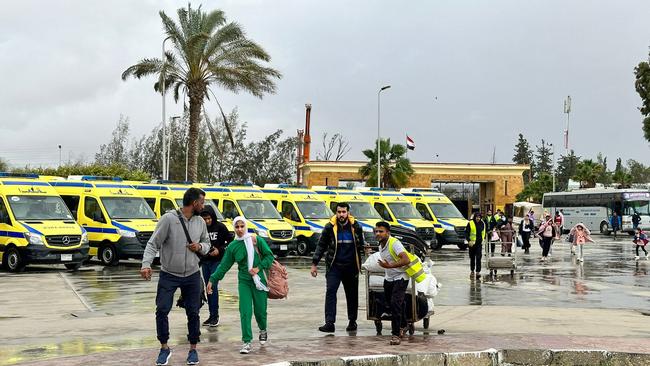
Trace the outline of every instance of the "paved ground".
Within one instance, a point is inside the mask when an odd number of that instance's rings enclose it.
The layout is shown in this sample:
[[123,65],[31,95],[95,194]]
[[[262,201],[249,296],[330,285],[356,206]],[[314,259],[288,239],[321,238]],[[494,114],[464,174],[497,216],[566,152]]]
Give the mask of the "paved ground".
[[[478,282],[468,278],[467,254],[449,247],[434,254],[435,273],[443,286],[436,300],[436,314],[432,320],[432,335],[426,336],[419,330],[407,347],[415,349],[474,350],[512,345],[528,348],[576,347],[645,352],[649,349],[647,323],[650,307],[649,261],[634,261],[631,242],[626,238],[616,243],[605,237],[597,237],[598,243],[587,247],[585,264],[577,264],[563,243],[556,245],[551,263],[539,264],[539,247],[533,248],[535,254],[518,257],[520,267],[514,277],[504,273],[493,280],[485,276]],[[110,269],[94,265],[74,274],[54,267],[36,267],[17,275],[0,273],[3,295],[0,300],[0,365],[11,365],[40,359],[102,353],[88,358],[48,361],[39,364],[116,364],[121,363],[147,364],[156,351],[154,312],[155,280],[147,283],[138,279],[138,263],[127,263]],[[376,338],[373,323],[361,319],[356,337],[352,338],[340,330],[335,337],[321,335],[316,329],[323,317],[324,277],[313,279],[308,274],[308,259],[291,258],[286,260],[290,271],[291,294],[288,300],[270,301],[270,342],[266,351],[244,358],[236,354],[240,336],[237,314],[236,277],[233,271],[222,284],[222,325],[216,329],[204,329],[201,346],[204,364],[221,364],[221,360],[234,364],[269,363],[278,355],[285,359],[296,359],[308,356],[374,353],[385,353],[386,338]],[[185,336],[184,313],[178,308],[171,313],[172,344],[178,345],[175,359],[184,360]],[[339,308],[339,327],[344,328],[345,308],[341,290]],[[360,319],[365,318],[365,300],[361,297]],[[434,332],[439,329],[447,330],[443,337]],[[114,351],[146,349],[124,353]]]

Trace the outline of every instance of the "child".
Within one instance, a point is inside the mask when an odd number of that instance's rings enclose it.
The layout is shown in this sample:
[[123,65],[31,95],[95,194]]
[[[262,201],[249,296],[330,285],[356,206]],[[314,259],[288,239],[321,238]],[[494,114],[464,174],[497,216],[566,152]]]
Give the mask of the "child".
[[577,246],[578,250],[578,261],[584,262],[583,251],[583,244],[590,242],[594,242],[590,235],[590,231],[581,223],[577,223],[571,230],[570,234],[573,238],[573,245]]
[[636,253],[635,260],[639,260],[639,248],[641,248],[645,254],[645,259],[648,260],[649,258],[648,253],[645,248],[645,244],[646,246],[648,242],[647,236],[643,230],[641,228],[637,228],[636,233],[635,233],[633,242],[635,243],[636,247]]

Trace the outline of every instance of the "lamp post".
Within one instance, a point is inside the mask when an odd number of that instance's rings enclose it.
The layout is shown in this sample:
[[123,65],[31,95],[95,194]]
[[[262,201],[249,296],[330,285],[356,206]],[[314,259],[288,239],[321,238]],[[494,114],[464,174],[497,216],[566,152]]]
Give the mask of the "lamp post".
[[170,35],[163,40],[162,45],[162,57],[161,59],[162,63],[161,74],[161,85],[162,107],[162,126],[163,132],[162,145],[162,179],[168,179],[168,164],[167,166],[168,158],[166,152],[167,148],[167,144],[165,139],[167,135],[166,116],[166,108],[165,104],[166,100],[165,95],[166,94],[165,87],[165,76],[164,72],[166,60],[165,51],[165,45],[166,41],[172,37]]
[[[167,142],[166,161],[167,171],[167,175],[165,179],[169,180],[170,161],[171,141],[171,129],[168,129]],[[181,118],[180,116],[175,116],[171,118],[171,120],[170,125]]]
[[552,148],[552,191],[555,192],[556,183],[555,182],[555,149],[553,143],[549,143],[549,144]]
[[380,98],[381,92],[392,87],[389,84],[380,88],[378,92],[378,118],[377,129],[378,133],[377,144],[377,166],[378,170],[377,173],[377,187],[381,189],[381,162],[380,131]]
[[565,156],[569,156],[569,122],[570,118],[569,118],[571,110],[571,99],[570,95],[565,99],[564,104],[564,113],[566,113],[567,117],[567,123],[565,131]]
[[59,167],[61,167],[62,163],[62,145],[59,144],[58,146],[59,152]]

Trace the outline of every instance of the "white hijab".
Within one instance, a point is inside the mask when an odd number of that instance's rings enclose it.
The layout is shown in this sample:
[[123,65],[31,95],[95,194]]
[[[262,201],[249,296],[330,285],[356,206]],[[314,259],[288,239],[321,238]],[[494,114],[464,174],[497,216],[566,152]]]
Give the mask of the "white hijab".
[[[248,270],[250,271],[253,267],[255,251],[252,235],[248,232],[247,221],[243,216],[237,216],[233,221],[233,225],[236,225],[237,222],[243,222],[244,226],[244,235],[240,236],[236,234],[236,239],[243,241],[246,247],[247,253],[247,258]],[[268,287],[263,284],[259,275],[255,274],[257,275],[252,276],[254,282],[257,289],[261,291],[269,291]]]

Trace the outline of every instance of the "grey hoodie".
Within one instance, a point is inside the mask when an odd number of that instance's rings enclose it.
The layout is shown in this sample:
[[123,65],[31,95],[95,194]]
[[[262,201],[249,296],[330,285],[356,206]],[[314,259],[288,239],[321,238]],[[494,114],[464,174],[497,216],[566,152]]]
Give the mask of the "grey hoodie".
[[[188,243],[182,226],[178,217],[178,211],[170,211],[163,215],[160,219],[153,234],[149,240],[145,249],[142,262],[142,268],[150,268],[157,252],[160,252],[161,271],[180,277],[187,277],[199,271],[199,256],[187,248]],[[200,243],[202,247],[200,254],[207,254],[210,248],[210,241],[205,221],[199,216],[194,216],[188,221],[183,215],[183,219],[189,232],[192,242]]]

